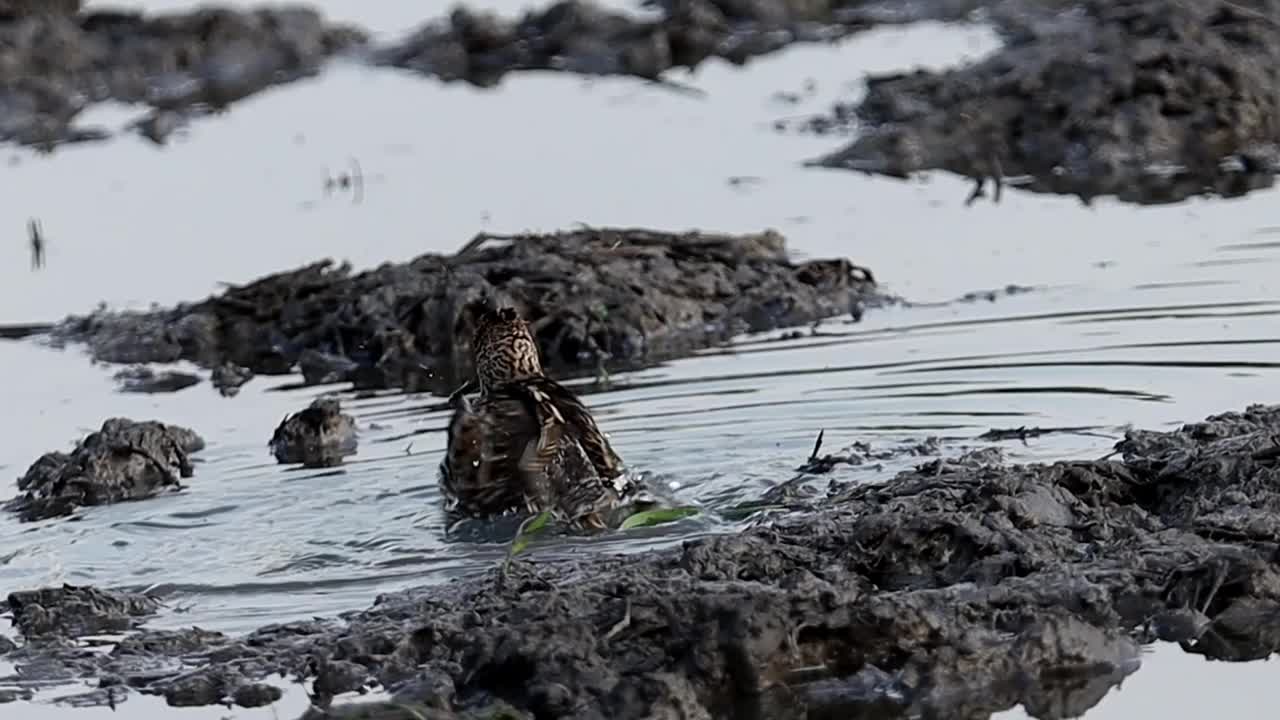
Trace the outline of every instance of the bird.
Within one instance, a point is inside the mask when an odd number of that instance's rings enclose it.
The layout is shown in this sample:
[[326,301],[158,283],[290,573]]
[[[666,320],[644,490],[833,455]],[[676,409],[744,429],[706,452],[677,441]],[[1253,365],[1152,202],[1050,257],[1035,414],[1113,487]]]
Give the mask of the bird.
[[[511,307],[496,307],[485,298],[465,305],[461,315],[472,325],[471,350],[477,383],[469,381],[449,397],[454,410],[448,427],[446,453],[439,466],[439,483],[448,511],[454,518],[492,518],[508,514],[550,512],[575,530],[604,530],[610,511],[640,494],[643,488],[625,474],[623,462],[587,408],[571,390],[545,374],[535,338],[517,311]],[[468,400],[466,391],[479,388],[476,401]]]

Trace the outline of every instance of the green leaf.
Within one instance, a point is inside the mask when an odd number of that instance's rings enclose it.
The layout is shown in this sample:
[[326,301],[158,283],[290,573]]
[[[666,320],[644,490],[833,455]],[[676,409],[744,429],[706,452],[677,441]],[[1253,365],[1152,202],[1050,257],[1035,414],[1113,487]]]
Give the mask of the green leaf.
[[552,515],[550,511],[545,511],[527,519],[522,523],[512,544],[509,551],[509,556],[515,556],[527,549],[533,537],[545,529],[550,520]]
[[652,526],[677,521],[684,518],[700,514],[699,508],[685,507],[663,508],[641,512],[631,515],[621,524],[620,529],[625,530],[634,528]]

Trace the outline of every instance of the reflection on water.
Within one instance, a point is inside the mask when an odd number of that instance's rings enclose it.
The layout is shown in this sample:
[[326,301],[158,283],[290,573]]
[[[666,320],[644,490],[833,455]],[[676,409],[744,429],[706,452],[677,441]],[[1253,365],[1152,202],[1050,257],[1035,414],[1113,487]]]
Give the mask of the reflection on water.
[[[1017,462],[1097,457],[1130,425],[1162,429],[1256,401],[1276,400],[1276,241],[1257,240],[1276,207],[1273,194],[1138,210],[1100,201],[1088,210],[1067,199],[1006,194],[1001,206],[963,206],[967,185],[949,178],[907,183],[804,170],[798,163],[830,142],[773,134],[771,93],[814,79],[813,108],[845,96],[862,72],[950,62],[993,42],[984,29],[922,27],[874,32],[837,47],[797,47],[739,71],[713,62],[688,79],[710,93],[702,102],[627,81],[528,76],[494,93],[342,67],[320,81],[271,92],[195,129],[189,141],[160,152],[129,140],[28,159],[9,169],[8,217],[41,216],[50,239],[48,268],[32,274],[18,239],[0,267],[0,323],[41,320],[87,309],[101,299],[122,305],[197,299],[216,287],[335,254],[361,266],[456,248],[479,230],[556,229],[577,222],[742,232],[779,227],[800,256],[848,255],[916,305],[873,310],[858,325],[838,317],[809,330],[758,337],[613,379],[607,390],[576,382],[628,464],[682,502],[723,510],[791,477],[822,430],[829,450],[861,440],[882,447],[932,436],[950,453],[994,428],[1092,428],[1002,443]],[[258,378],[230,401],[203,384],[166,397],[115,394],[108,367],[94,367],[75,349],[60,353],[29,342],[3,342],[0,466],[13,478],[45,451],[64,448],[111,416],[154,418],[195,428],[208,440],[186,492],[86,511],[79,520],[21,524],[0,516],[0,588],[71,582],[140,588],[153,586],[173,602],[154,627],[196,625],[228,631],[366,606],[380,592],[441,581],[491,567],[506,551],[501,545],[445,545],[435,474],[447,418],[438,397],[389,393],[343,397],[359,424],[360,453],[338,470],[277,467],[265,446],[277,422],[325,389],[270,390],[297,378]],[[538,546],[547,555],[632,552],[738,527],[713,512],[669,527]],[[320,201],[323,171],[357,156],[371,181],[361,205]],[[835,470],[836,478],[887,479],[919,457]],[[944,302],[972,290],[1013,283],[1039,288],[991,302]],[[730,176],[759,178],[745,193]]]

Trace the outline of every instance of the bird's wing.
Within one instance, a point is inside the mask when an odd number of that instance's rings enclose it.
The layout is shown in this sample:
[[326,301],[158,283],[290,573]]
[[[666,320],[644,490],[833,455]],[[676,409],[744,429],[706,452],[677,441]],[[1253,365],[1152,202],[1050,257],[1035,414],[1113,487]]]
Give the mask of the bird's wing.
[[605,479],[614,479],[623,473],[623,462],[600,429],[590,411],[573,392],[561,384],[548,378],[542,378],[538,383],[538,389],[545,394],[563,419],[567,434],[577,440],[600,476]]

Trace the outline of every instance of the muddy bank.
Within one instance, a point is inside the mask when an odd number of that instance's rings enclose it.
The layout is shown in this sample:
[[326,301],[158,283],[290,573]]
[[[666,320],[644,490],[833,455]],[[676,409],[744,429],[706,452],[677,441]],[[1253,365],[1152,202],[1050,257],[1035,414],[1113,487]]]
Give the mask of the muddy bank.
[[591,2],[566,0],[510,20],[460,7],[383,46],[372,44],[365,29],[327,22],[319,12],[301,3],[247,10],[216,6],[192,11],[148,14],[124,9],[83,8],[78,0],[0,0],[0,101],[0,140],[51,150],[59,143],[99,140],[109,136],[107,129],[76,126],[76,115],[93,103],[111,100],[152,108],[130,127],[159,144],[195,116],[211,114],[259,91],[315,74],[326,60],[340,53],[375,66],[398,67],[445,80],[492,86],[507,73],[524,70],[554,70],[591,74],[622,74],[654,79],[672,67],[694,67],[712,56],[740,64],[793,43],[827,41],[886,22],[960,19],[981,0],[912,3],[907,9],[888,8],[858,0],[818,4],[801,0],[677,0],[654,3],[631,14],[607,10]]
[[[30,644],[9,654],[30,679],[48,673],[110,677],[110,683],[166,696],[174,705],[253,701],[271,672],[314,682],[315,703],[361,688],[382,687],[424,717],[476,717],[476,708],[509,707],[516,717],[832,717],[876,711],[881,717],[981,717],[1022,702],[1042,717],[1078,716],[1138,665],[1138,645],[1159,638],[1215,659],[1241,661],[1268,656],[1280,637],[1280,575],[1274,562],[1280,547],[1280,406],[1255,406],[1166,432],[1132,431],[1115,447],[1120,459],[1008,466],[989,448],[926,463],[877,486],[854,483],[836,463],[813,476],[826,488],[797,511],[762,516],[745,532],[691,541],[672,551],[565,562],[515,561],[505,572],[379,597],[370,609],[335,619],[272,625],[237,639],[201,630],[137,632],[104,656]],[[347,709],[339,717],[397,717],[387,707],[362,715]]]
[[104,422],[100,430],[84,437],[71,453],[49,452],[37,459],[17,482],[19,495],[5,504],[4,509],[16,513],[24,522],[71,515],[78,507],[108,504],[151,497],[167,490],[182,488],[181,479],[191,477],[194,473],[189,455],[204,448],[204,440],[191,430],[154,421],[138,422],[122,418],[112,418]]
[[837,105],[831,113],[804,123],[809,130],[829,132],[861,126],[859,137],[846,147],[811,164],[898,177],[935,169],[1039,192],[1076,195],[1086,202],[1103,195],[1142,205],[1174,202],[1196,195],[1237,196],[1272,185],[1280,157],[1280,3],[1275,0],[1183,2],[1168,0],[1094,0],[1042,3],[1005,0],[991,3],[985,16],[1003,34],[1004,47],[976,64],[942,72],[921,71],[871,77],[861,103]]
[[92,104],[110,100],[150,107],[153,113],[138,123],[140,132],[159,141],[192,115],[216,112],[265,88],[315,74],[327,57],[365,42],[363,30],[326,23],[318,12],[301,5],[244,10],[214,7],[181,13],[149,14],[125,9],[81,10],[79,1],[39,2],[28,0],[0,0],[0,140],[49,150],[59,143],[102,139],[109,134],[105,129],[76,126],[77,115]]
[[987,3],[982,0],[938,0],[915,3],[876,3],[859,0],[812,2],[805,0],[659,0],[644,3],[645,15],[617,12],[586,1],[564,0],[511,19],[458,6],[446,19],[431,21],[402,40],[372,53],[374,63],[399,67],[449,80],[462,80],[482,86],[496,85],[507,73],[524,70],[554,70],[587,74],[626,75],[655,80],[674,67],[694,69],[710,58],[720,58],[739,65],[797,42],[828,42],[884,23],[905,23],[926,20],[958,20]]
[[102,311],[64,321],[53,332],[54,341],[86,342],[97,360],[118,363],[172,362],[183,358],[212,369],[229,365],[260,374],[283,374],[297,367],[309,383],[350,382],[361,388],[398,388],[449,393],[472,375],[467,326],[459,314],[465,303],[485,295],[515,307],[533,326],[547,370],[562,378],[644,366],[690,353],[744,332],[762,331],[852,313],[880,298],[869,272],[844,259],[791,262],[782,236],[774,232],[737,236],[628,229],[586,229],[547,235],[479,236],[455,255],[426,254],[406,263],[389,263],[359,274],[325,261],[257,280],[201,302],[159,312],[121,313]]

